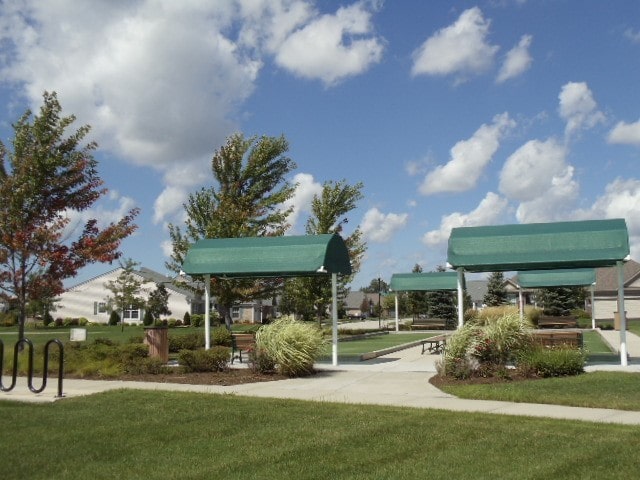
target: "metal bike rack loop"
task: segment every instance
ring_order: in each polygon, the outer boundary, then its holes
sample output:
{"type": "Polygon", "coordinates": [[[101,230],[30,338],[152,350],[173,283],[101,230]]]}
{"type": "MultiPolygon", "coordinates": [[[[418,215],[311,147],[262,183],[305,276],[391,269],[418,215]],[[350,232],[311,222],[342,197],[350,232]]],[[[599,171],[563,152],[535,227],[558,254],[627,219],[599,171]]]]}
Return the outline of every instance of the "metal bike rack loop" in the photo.
{"type": "Polygon", "coordinates": [[[44,350],[44,360],[42,386],[36,389],[33,385],[33,372],[34,352],[33,343],[28,339],[24,338],[17,341],[14,347],[12,378],[11,384],[6,388],[2,382],[2,375],[4,359],[4,344],[0,339],[0,391],[5,392],[9,392],[16,386],[18,369],[18,357],[21,345],[26,344],[28,348],[28,387],[30,391],[36,394],[41,393],[46,387],[47,383],[49,359],[49,349],[52,344],[56,344],[59,349],[58,384],[58,391],[56,397],[59,398],[63,397],[63,383],[64,371],[63,367],[64,361],[64,348],[63,344],[60,340],[56,339],[49,340],[45,345],[44,350]]]}

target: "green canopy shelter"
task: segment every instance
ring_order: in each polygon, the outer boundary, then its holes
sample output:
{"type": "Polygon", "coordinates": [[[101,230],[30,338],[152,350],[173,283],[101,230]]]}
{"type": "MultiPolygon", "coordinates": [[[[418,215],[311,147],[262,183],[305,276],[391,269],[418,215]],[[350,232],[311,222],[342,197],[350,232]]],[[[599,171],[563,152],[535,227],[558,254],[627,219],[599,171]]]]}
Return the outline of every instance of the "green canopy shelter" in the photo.
{"type": "Polygon", "coordinates": [[[228,238],[200,240],[191,246],[183,262],[182,270],[185,274],[205,277],[205,348],[210,348],[209,316],[210,300],[210,280],[211,276],[223,279],[310,276],[332,275],[333,355],[333,364],[337,365],[337,274],[349,275],[352,271],[347,246],[339,235],[325,234],[323,235],[228,238]]]}
{"type": "MultiPolygon", "coordinates": [[[[390,283],[390,289],[395,292],[408,291],[422,291],[457,290],[457,272],[429,272],[427,273],[397,273],[392,275],[390,283]]],[[[396,293],[395,300],[395,309],[396,331],[399,331],[399,313],[398,298],[396,293]]]]}
{"type": "MultiPolygon", "coordinates": [[[[461,279],[464,271],[479,272],[543,270],[605,267],[616,265],[618,270],[618,310],[621,316],[620,345],[621,365],[627,365],[626,330],[626,319],[624,315],[623,262],[628,259],[630,251],[627,227],[624,219],[599,220],[472,227],[461,227],[452,229],[448,245],[448,265],[458,271],[458,303],[462,306],[462,292],[461,279]]],[[[459,328],[463,324],[462,308],[459,308],[459,328]]]]}
{"type": "Polygon", "coordinates": [[[522,318],[523,313],[522,290],[524,288],[566,287],[573,286],[589,286],[591,294],[591,306],[592,328],[595,328],[594,290],[596,279],[596,272],[594,268],[585,268],[581,269],[534,270],[530,271],[519,271],[517,274],[517,282],[519,289],[519,297],[520,313],[522,318]]]}

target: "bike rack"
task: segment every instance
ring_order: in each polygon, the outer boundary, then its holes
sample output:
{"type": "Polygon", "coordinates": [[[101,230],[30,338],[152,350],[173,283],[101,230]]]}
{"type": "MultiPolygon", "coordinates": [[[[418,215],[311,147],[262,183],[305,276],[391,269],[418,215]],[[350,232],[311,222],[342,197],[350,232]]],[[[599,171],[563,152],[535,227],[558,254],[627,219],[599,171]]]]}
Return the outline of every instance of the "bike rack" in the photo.
{"type": "Polygon", "coordinates": [[[18,369],[18,356],[20,349],[20,345],[26,344],[28,348],[28,387],[30,391],[36,394],[41,393],[46,388],[48,375],[49,349],[51,344],[56,344],[59,349],[58,386],[58,393],[55,398],[63,398],[63,381],[64,373],[63,369],[64,355],[64,347],[61,341],[57,339],[50,340],[45,344],[44,353],[43,380],[40,388],[33,387],[33,366],[34,358],[33,343],[29,340],[25,338],[17,341],[14,347],[13,365],[12,374],[12,383],[6,388],[2,382],[2,375],[4,359],[4,344],[0,339],[0,391],[7,392],[11,391],[16,386],[18,369]]]}

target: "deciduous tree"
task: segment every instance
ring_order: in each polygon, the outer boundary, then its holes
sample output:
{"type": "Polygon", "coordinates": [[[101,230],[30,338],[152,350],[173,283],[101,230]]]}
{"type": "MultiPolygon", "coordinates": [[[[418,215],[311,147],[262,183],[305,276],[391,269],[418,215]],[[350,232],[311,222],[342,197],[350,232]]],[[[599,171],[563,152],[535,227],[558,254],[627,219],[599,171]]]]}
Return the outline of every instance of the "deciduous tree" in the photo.
{"type": "MultiPolygon", "coordinates": [[[[293,208],[283,209],[282,205],[294,195],[295,187],[286,180],[286,176],[297,166],[286,154],[289,145],[284,137],[245,137],[241,134],[235,134],[228,139],[225,145],[215,152],[212,161],[214,185],[190,195],[184,206],[187,219],[183,228],[172,224],[169,228],[173,251],[166,268],[178,273],[190,246],[198,240],[206,238],[226,238],[272,236],[283,235],[289,226],[287,219],[293,208]]],[[[261,297],[268,294],[283,282],[271,280],[234,280],[211,278],[211,293],[216,297],[218,309],[230,329],[231,322],[231,308],[235,303],[261,297]]]]}
{"type": "Polygon", "coordinates": [[[75,276],[80,268],[95,262],[112,262],[120,257],[119,249],[121,241],[135,230],[134,219],[139,210],[133,209],[119,221],[100,228],[97,219],[88,219],[77,236],[69,232],[70,212],[87,212],[106,191],[97,171],[97,162],[92,155],[97,146],[93,141],[82,145],[91,127],[84,125],[74,131],[68,132],[75,120],[75,115],[62,116],[62,110],[55,93],[44,93],[40,112],[34,116],[29,109],[14,125],[10,149],[0,142],[0,295],[19,307],[19,338],[23,338],[27,304],[32,300],[54,298],[64,290],[63,280],[75,276]]]}
{"type": "Polygon", "coordinates": [[[125,314],[126,310],[130,310],[137,309],[144,304],[144,300],[141,295],[141,291],[142,281],[135,275],[135,267],[140,265],[131,259],[128,259],[123,262],[120,262],[121,272],[116,279],[105,283],[103,286],[113,294],[104,299],[110,311],[118,311],[121,315],[121,325],[124,327],[125,314]]]}
{"type": "MultiPolygon", "coordinates": [[[[352,185],[347,184],[346,180],[325,182],[321,194],[314,196],[311,205],[311,214],[306,223],[305,231],[307,235],[328,234],[343,234],[344,226],[349,222],[347,214],[357,207],[357,203],[362,197],[363,183],[352,185]]],[[[287,279],[283,295],[283,304],[285,313],[293,313],[300,314],[309,319],[311,315],[315,315],[319,322],[324,318],[332,299],[331,278],[327,277],[303,277],[287,279]]],[[[358,226],[350,235],[344,238],[349,254],[352,270],[352,275],[338,275],[338,303],[341,304],[349,291],[347,286],[359,269],[366,247],[361,231],[358,226]]]]}

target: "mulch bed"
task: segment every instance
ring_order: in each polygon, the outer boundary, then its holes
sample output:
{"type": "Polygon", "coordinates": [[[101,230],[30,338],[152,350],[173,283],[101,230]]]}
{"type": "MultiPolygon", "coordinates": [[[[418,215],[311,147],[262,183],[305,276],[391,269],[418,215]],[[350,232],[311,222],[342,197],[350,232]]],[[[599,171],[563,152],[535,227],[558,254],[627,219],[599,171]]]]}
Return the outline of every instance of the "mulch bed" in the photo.
{"type": "MultiPolygon", "coordinates": [[[[141,381],[148,382],[205,385],[216,385],[225,386],[282,380],[288,378],[282,375],[276,374],[265,374],[255,373],[248,369],[231,369],[225,372],[205,372],[183,373],[157,374],[123,375],[116,378],[92,377],[81,377],[85,379],[104,380],[141,381]]],[[[70,374],[64,376],[67,378],[79,378],[70,374]]]]}

